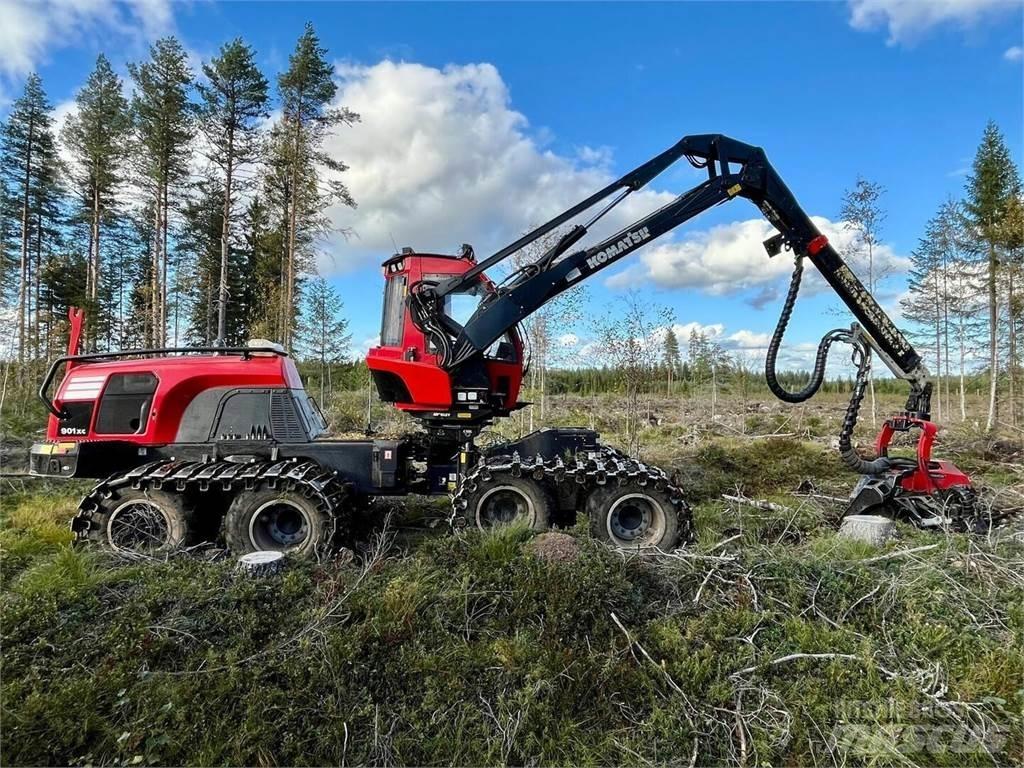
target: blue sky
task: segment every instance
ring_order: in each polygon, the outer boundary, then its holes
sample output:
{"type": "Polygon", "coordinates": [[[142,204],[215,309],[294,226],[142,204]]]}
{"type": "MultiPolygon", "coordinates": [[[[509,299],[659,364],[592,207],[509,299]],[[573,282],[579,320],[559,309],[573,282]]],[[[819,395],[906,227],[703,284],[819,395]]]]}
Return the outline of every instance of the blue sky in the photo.
{"type": "MultiPolygon", "coordinates": [[[[879,290],[885,305],[894,306],[905,282],[901,272],[925,222],[947,196],[961,194],[967,169],[988,118],[999,123],[1019,164],[1022,157],[1022,5],[989,0],[952,0],[941,5],[880,0],[826,3],[524,3],[510,4],[170,3],[158,0],[134,7],[101,0],[77,5],[0,0],[0,99],[17,92],[27,70],[36,68],[62,115],[100,49],[120,68],[143,55],[148,39],[167,32],[177,33],[197,61],[210,56],[227,39],[241,35],[255,47],[268,74],[282,67],[305,21],[311,20],[338,66],[339,101],[363,114],[364,122],[332,139],[328,147],[353,167],[347,177],[360,208],[332,212],[336,223],[356,233],[325,242],[322,269],[341,290],[359,347],[378,327],[381,259],[388,255],[392,236],[399,245],[451,251],[468,241],[483,255],[689,133],[722,132],[762,146],[807,210],[836,238],[843,237],[838,215],[842,193],[861,174],[886,187],[883,259],[895,273],[879,290]]],[[[789,265],[769,262],[757,244],[767,232],[754,209],[741,201],[709,213],[655,248],[590,282],[593,311],[603,312],[626,290],[635,289],[672,308],[679,324],[699,323],[730,347],[748,347],[754,357],[774,324],[789,265]]],[[[798,307],[791,336],[794,361],[828,328],[847,319],[822,315],[833,301],[820,291],[798,307]]],[[[682,165],[658,178],[624,213],[638,216],[700,180],[682,165]]]]}

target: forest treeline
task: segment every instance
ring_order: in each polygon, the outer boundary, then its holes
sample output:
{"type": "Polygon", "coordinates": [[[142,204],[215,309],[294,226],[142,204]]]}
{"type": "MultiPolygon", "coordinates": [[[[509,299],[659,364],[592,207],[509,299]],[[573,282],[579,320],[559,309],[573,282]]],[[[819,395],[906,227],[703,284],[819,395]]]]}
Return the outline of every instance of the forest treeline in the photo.
{"type": "Polygon", "coordinates": [[[23,364],[52,357],[65,347],[68,306],[87,309],[87,348],[99,350],[180,345],[240,344],[253,337],[270,338],[307,357],[333,363],[343,358],[349,340],[338,294],[315,273],[317,246],[332,228],[326,212],[332,204],[355,205],[340,176],[346,165],[323,150],[328,133],[358,121],[359,115],[333,104],[337,89],[331,66],[312,26],[307,25],[285,67],[272,84],[257,65],[255,51],[241,39],[229,41],[196,73],[183,46],[173,36],[155,41],[146,59],[129,65],[126,84],[102,54],[77,92],[72,113],[59,126],[40,76],[31,74],[0,128],[0,271],[6,343],[3,356],[23,364]]]}
{"type": "MultiPolygon", "coordinates": [[[[308,363],[317,379],[349,380],[353,367],[345,365],[350,339],[340,295],[316,272],[317,252],[332,229],[329,208],[357,204],[342,181],[346,165],[324,149],[329,135],[357,124],[360,116],[336,104],[337,88],[327,54],[311,24],[306,26],[282,72],[270,79],[259,69],[256,52],[242,39],[231,40],[194,72],[184,46],[172,36],[155,41],[144,60],[129,64],[124,82],[102,54],[76,93],[72,112],[59,124],[41,78],[31,74],[0,127],[0,357],[16,367],[18,383],[29,387],[42,363],[65,349],[68,306],[82,306],[88,312],[86,347],[97,350],[149,347],[235,345],[257,337],[278,341],[308,363]]],[[[967,418],[966,393],[987,390],[986,426],[1020,424],[1023,383],[1021,379],[1022,278],[1024,220],[1019,173],[997,125],[985,129],[960,199],[943,200],[912,253],[908,287],[900,302],[914,339],[938,379],[934,408],[938,419],[967,418]]],[[[586,356],[565,354],[553,334],[579,322],[584,296],[545,307],[525,323],[533,348],[527,394],[542,404],[545,392],[618,390],[634,400],[639,392],[691,393],[744,386],[757,380],[748,357],[696,331],[689,339],[676,339],[668,314],[634,303],[593,332],[586,356]]],[[[855,235],[843,254],[875,295],[888,275],[878,252],[884,236],[885,189],[860,177],[844,196],[838,216],[855,235]]]]}

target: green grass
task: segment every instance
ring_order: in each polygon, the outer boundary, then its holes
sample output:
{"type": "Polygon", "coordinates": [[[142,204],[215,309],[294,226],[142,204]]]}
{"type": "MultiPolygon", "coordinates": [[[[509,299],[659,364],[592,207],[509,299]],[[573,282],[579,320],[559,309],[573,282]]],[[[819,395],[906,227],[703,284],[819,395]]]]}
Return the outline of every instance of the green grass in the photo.
{"type": "Polygon", "coordinates": [[[531,554],[529,530],[391,538],[373,541],[355,564],[291,562],[282,575],[258,579],[239,575],[230,559],[211,562],[195,556],[135,564],[70,547],[65,528],[74,505],[65,489],[5,495],[0,518],[2,662],[0,762],[6,765],[87,763],[94,764],[688,764],[695,747],[699,765],[896,765],[980,765],[1020,763],[1024,696],[1024,543],[1006,530],[989,539],[933,536],[901,527],[899,540],[882,551],[838,540],[822,511],[781,494],[819,463],[817,447],[788,443],[750,448],[725,442],[701,449],[695,458],[705,477],[696,497],[700,542],[680,557],[622,556],[584,538],[577,561],[548,564],[531,554]],[[715,494],[732,489],[734,473],[744,473],[747,493],[768,495],[793,508],[787,515],[726,505],[715,494]],[[885,560],[878,555],[932,544],[934,548],[885,560]],[[827,657],[771,662],[793,654],[833,654],[827,657]],[[768,459],[786,455],[783,469],[768,459]]]}

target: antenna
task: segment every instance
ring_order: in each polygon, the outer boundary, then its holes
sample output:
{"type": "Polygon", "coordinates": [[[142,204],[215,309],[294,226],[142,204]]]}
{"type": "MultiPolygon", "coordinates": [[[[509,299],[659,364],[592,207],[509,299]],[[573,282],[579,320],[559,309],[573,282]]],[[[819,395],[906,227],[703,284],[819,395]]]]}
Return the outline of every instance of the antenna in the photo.
{"type": "Polygon", "coordinates": [[[394,249],[394,253],[397,254],[399,253],[399,248],[392,233],[389,230],[389,238],[391,239],[394,249]]]}

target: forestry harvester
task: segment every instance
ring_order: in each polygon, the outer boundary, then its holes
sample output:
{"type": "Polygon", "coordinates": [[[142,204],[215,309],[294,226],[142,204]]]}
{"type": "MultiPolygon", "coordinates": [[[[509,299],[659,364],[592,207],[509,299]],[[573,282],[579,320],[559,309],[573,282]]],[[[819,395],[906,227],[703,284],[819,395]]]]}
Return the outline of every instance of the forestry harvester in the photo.
{"type": "Polygon", "coordinates": [[[578,428],[542,429],[516,441],[480,448],[475,439],[487,425],[525,405],[518,400],[526,362],[519,324],[547,302],[709,208],[742,197],[752,202],[778,231],[764,243],[769,258],[788,250],[796,262],[790,287],[767,353],[766,376],[771,392],[790,404],[810,399],[822,383],[828,351],[835,341],[850,345],[858,374],[839,438],[841,460],[860,477],[849,511],[897,514],[922,526],[969,527],[975,516],[970,479],[948,462],[930,459],[936,427],[929,419],[931,386],[922,359],[802,209],[761,149],[721,135],[692,135],[480,262],[468,245],[456,256],[418,253],[406,247],[383,263],[384,291],[380,342],[366,359],[380,397],[417,420],[422,429],[397,439],[330,440],[319,408],[304,389],[294,363],[279,345],[252,341],[248,347],[174,348],[79,354],[82,314],[73,311],[68,354],[54,361],[38,392],[50,415],[46,441],[32,446],[30,468],[35,475],[101,479],[80,505],[71,527],[79,540],[95,540],[119,551],[167,549],[222,535],[235,553],[274,549],[313,555],[346,538],[353,510],[371,498],[412,494],[451,494],[453,525],[491,526],[518,520],[538,529],[588,516],[594,536],[621,548],[671,548],[692,537],[692,519],[681,488],[665,473],[600,442],[595,431],[578,428]],[[810,382],[798,392],[786,391],[776,378],[776,357],[798,293],[805,259],[812,263],[857,319],[850,327],[829,331],[821,341],[810,382]],[[600,218],[683,157],[707,174],[706,180],[640,220],[590,247],[575,247],[600,218]],[[873,352],[911,389],[904,410],[885,422],[872,459],[861,458],[851,441],[873,352]],[[484,274],[510,255],[594,208],[588,221],[571,225],[543,255],[496,284],[484,274]],[[887,449],[894,433],[919,432],[916,458],[889,458],[887,449]],[[51,386],[62,366],[65,375],[52,397],[51,386]]]}

